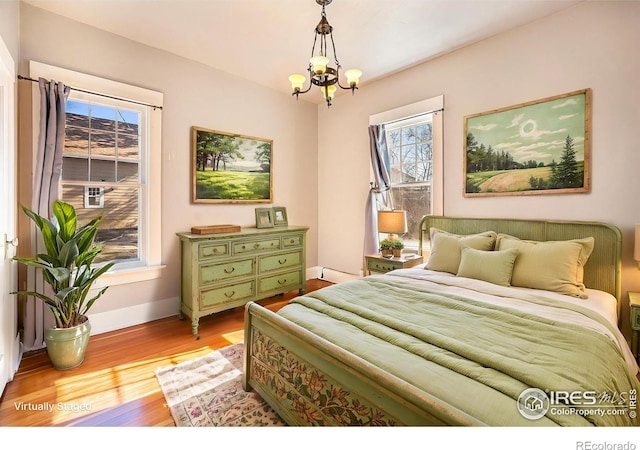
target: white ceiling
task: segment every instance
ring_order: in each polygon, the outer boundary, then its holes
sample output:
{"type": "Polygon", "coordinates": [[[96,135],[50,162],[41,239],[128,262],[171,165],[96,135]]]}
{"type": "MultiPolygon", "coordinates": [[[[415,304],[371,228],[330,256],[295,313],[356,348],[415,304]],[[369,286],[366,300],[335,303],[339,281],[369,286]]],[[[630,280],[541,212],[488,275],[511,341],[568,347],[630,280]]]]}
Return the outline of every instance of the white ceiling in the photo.
{"type": "MultiPolygon", "coordinates": [[[[288,76],[293,73],[304,73],[310,57],[315,27],[320,19],[321,7],[315,0],[22,0],[27,3],[159,49],[168,51],[283,92],[291,92],[288,76]]],[[[554,13],[583,0],[334,0],[326,8],[327,19],[332,26],[337,55],[343,70],[356,67],[362,70],[361,86],[424,61],[554,13]]],[[[320,102],[322,96],[306,94],[305,100],[320,102]]]]}

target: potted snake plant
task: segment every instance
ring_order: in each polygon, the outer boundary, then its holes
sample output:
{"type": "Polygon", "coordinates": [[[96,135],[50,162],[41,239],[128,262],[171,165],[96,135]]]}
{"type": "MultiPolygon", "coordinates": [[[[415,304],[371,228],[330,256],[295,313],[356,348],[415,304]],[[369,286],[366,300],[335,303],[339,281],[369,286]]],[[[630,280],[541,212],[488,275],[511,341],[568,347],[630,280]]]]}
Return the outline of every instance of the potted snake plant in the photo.
{"type": "Polygon", "coordinates": [[[75,208],[71,205],[62,201],[56,201],[51,205],[55,219],[54,223],[23,206],[21,208],[37,227],[47,252],[29,258],[15,257],[16,261],[41,271],[45,282],[50,286],[51,292],[20,291],[16,294],[36,297],[44,301],[53,314],[57,325],[45,331],[45,341],[48,354],[53,365],[58,369],[68,369],[78,366],[83,362],[86,349],[88,345],[91,327],[87,315],[95,301],[105,293],[106,287],[97,292],[93,297],[89,297],[89,292],[93,284],[98,278],[112,267],[113,262],[94,267],[93,261],[103,248],[93,243],[102,217],[97,218],[82,226],[78,226],[75,208]]]}

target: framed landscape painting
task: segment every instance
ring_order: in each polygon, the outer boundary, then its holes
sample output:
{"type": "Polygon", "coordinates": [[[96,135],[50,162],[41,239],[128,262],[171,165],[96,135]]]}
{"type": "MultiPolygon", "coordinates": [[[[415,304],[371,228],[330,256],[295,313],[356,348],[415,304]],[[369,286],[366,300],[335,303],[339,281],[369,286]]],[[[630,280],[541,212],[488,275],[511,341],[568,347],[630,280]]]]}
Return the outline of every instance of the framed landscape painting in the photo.
{"type": "Polygon", "coordinates": [[[192,127],[192,203],[272,203],[272,150],[273,144],[271,140],[228,133],[196,127],[192,127]]]}
{"type": "Polygon", "coordinates": [[[463,193],[465,197],[481,196],[584,193],[590,190],[591,96],[590,88],[492,111],[466,116],[464,122],[464,182],[463,193]]]}

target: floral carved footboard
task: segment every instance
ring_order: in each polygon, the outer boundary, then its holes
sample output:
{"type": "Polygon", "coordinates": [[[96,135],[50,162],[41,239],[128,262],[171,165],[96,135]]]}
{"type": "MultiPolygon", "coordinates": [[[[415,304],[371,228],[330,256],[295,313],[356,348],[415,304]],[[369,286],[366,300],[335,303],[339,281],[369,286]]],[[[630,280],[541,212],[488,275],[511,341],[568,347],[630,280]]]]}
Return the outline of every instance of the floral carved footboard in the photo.
{"type": "Polygon", "coordinates": [[[253,389],[290,425],[339,426],[454,425],[483,425],[483,423],[357,357],[251,301],[245,308],[245,340],[244,387],[247,391],[253,389]]]}
{"type": "Polygon", "coordinates": [[[318,370],[301,361],[267,336],[254,330],[252,339],[253,343],[251,351],[251,370],[256,388],[273,394],[280,404],[284,404],[299,417],[304,424],[319,426],[385,426],[398,425],[395,420],[386,416],[383,412],[371,405],[356,398],[349,392],[318,370]]]}

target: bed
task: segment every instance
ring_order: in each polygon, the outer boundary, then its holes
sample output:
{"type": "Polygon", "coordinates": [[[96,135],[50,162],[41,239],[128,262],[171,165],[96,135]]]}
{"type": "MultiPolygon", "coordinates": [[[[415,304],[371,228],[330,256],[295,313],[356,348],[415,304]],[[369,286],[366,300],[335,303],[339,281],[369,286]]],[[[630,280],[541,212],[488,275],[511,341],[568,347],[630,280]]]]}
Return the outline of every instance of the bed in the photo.
{"type": "Polygon", "coordinates": [[[640,386],[636,361],[619,329],[621,291],[621,233],[616,227],[604,223],[466,218],[425,216],[421,222],[420,249],[430,248],[424,265],[356,279],[299,296],[275,314],[255,303],[248,303],[245,312],[245,390],[256,390],[288,424],[328,426],[348,425],[581,426],[638,426],[636,396],[640,386]]]}

